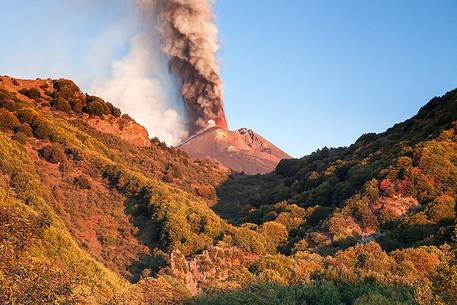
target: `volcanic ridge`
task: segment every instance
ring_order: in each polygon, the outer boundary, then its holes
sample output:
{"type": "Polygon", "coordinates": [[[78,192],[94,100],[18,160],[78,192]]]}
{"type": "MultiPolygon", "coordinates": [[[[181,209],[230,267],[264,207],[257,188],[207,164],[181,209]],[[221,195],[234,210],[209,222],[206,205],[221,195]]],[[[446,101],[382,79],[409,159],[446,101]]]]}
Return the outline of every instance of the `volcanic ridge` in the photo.
{"type": "Polygon", "coordinates": [[[228,130],[217,126],[213,126],[205,130],[190,138],[177,147],[187,152],[192,157],[196,159],[203,159],[208,158],[218,162],[223,166],[237,172],[243,172],[251,175],[268,173],[274,170],[277,164],[283,159],[292,159],[289,155],[268,141],[257,133],[247,128],[243,128],[233,131],[228,130]]]}

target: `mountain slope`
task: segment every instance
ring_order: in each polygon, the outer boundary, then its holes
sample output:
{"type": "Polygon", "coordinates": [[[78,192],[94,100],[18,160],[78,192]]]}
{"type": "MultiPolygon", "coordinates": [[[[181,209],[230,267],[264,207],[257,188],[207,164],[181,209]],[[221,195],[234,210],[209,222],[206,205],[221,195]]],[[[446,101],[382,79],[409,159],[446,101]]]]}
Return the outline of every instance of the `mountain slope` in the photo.
{"type": "Polygon", "coordinates": [[[196,135],[186,141],[178,147],[188,153],[193,157],[199,159],[209,158],[218,162],[225,167],[237,172],[242,172],[253,175],[254,174],[265,173],[272,172],[281,159],[290,159],[291,157],[259,135],[251,130],[244,128],[235,131],[231,131],[218,127],[211,127],[196,135]]]}
{"type": "Polygon", "coordinates": [[[168,147],[156,140],[138,141],[138,132],[131,142],[130,129],[140,131],[144,129],[126,116],[121,118],[119,113],[100,99],[82,94],[72,82],[64,80],[18,80],[2,77],[0,81],[0,130],[2,154],[0,184],[6,197],[1,204],[6,220],[1,224],[12,230],[2,230],[2,249],[11,249],[11,255],[0,261],[1,296],[22,303],[48,301],[46,294],[52,294],[53,298],[100,304],[127,286],[126,280],[137,281],[143,273],[156,272],[164,255],[159,249],[178,248],[187,254],[196,250],[211,242],[211,238],[189,227],[185,218],[190,213],[214,225],[216,232],[223,223],[206,205],[215,200],[214,185],[227,175],[213,163],[206,161],[194,161],[180,151],[168,147]],[[56,279],[57,283],[50,281],[48,285],[28,286],[28,273],[6,276],[21,267],[19,257],[24,257],[31,270],[45,270],[47,265],[56,265],[42,276],[56,279]],[[53,220],[51,224],[43,223],[38,216],[47,210],[53,220]],[[29,218],[38,221],[36,235],[29,218]],[[176,217],[167,213],[167,209],[182,212],[176,217]],[[17,237],[30,235],[30,240],[21,240],[19,247],[17,237]],[[38,251],[33,240],[37,241],[42,250],[38,251]],[[174,234],[185,234],[186,240],[180,238],[174,234]],[[109,127],[99,130],[100,122],[109,127]],[[104,265],[117,273],[105,271],[104,265]]]}
{"type": "MultiPolygon", "coordinates": [[[[144,129],[113,106],[99,98],[82,93],[73,82],[66,80],[18,80],[0,77],[0,303],[33,304],[202,304],[270,304],[274,301],[280,304],[456,304],[455,211],[457,146],[456,109],[457,97],[454,91],[427,104],[416,117],[379,135],[365,135],[349,148],[324,149],[298,160],[282,160],[272,174],[254,176],[232,175],[213,161],[192,159],[184,151],[166,146],[157,139],[149,140],[144,129]]],[[[239,131],[242,143],[251,137],[250,132],[239,131]]]]}
{"type": "Polygon", "coordinates": [[[311,219],[295,227],[293,240],[289,245],[292,249],[298,242],[324,248],[343,241],[354,243],[363,238],[380,241],[387,249],[434,243],[438,244],[451,240],[452,235],[457,184],[457,146],[456,141],[457,101],[457,89],[441,97],[434,98],[412,118],[389,129],[385,133],[363,135],[352,146],[333,149],[324,148],[300,159],[281,161],[274,173],[260,177],[236,177],[218,190],[221,199],[216,208],[220,213],[238,223],[246,221],[258,223],[277,218],[289,209],[288,205],[294,204],[305,210],[314,211],[311,219]],[[314,239],[317,232],[321,235],[319,241],[314,239]]]}

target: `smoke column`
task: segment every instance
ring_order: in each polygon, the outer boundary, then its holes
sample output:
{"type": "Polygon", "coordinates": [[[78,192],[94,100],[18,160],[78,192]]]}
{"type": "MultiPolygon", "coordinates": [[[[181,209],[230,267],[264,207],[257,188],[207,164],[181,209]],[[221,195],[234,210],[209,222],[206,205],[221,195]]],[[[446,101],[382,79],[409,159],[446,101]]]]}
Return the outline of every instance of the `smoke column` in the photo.
{"type": "Polygon", "coordinates": [[[179,80],[180,89],[187,111],[189,131],[191,135],[209,126],[216,125],[224,128],[228,128],[223,106],[223,91],[216,54],[219,48],[217,37],[218,32],[216,27],[212,10],[212,0],[138,0],[139,7],[148,14],[152,14],[152,19],[156,21],[161,40],[161,48],[168,58],[169,71],[179,80]]]}
{"type": "MultiPolygon", "coordinates": [[[[108,100],[133,117],[137,122],[146,127],[150,136],[155,136],[170,145],[178,145],[189,136],[189,128],[187,122],[187,112],[178,88],[177,80],[169,72],[167,56],[161,50],[160,33],[155,25],[156,21],[151,18],[152,12],[141,9],[140,15],[135,16],[132,22],[137,24],[136,34],[132,37],[128,43],[129,48],[125,56],[112,62],[109,76],[98,77],[90,86],[89,91],[108,100]]],[[[136,3],[132,2],[134,10],[138,12],[136,3]]],[[[100,45],[102,45],[104,41],[100,41],[100,45]]]]}

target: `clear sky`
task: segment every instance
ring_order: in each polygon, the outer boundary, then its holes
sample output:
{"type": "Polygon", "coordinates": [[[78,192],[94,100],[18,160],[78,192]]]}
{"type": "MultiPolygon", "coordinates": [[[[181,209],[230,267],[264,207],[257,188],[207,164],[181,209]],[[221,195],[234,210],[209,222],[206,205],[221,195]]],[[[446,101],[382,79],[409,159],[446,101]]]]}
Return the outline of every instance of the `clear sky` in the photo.
{"type": "MultiPolygon", "coordinates": [[[[382,131],[394,124],[411,116],[432,97],[457,87],[457,0],[345,0],[219,0],[216,5],[216,14],[220,32],[222,75],[225,85],[225,105],[231,128],[250,127],[297,158],[320,147],[349,145],[363,133],[382,131]]],[[[126,43],[137,29],[129,16],[133,13],[127,0],[0,0],[2,9],[0,51],[0,73],[22,77],[67,76],[85,83],[108,70],[112,59],[121,56],[127,49],[126,43]],[[90,10],[84,9],[90,2],[90,10]]]]}

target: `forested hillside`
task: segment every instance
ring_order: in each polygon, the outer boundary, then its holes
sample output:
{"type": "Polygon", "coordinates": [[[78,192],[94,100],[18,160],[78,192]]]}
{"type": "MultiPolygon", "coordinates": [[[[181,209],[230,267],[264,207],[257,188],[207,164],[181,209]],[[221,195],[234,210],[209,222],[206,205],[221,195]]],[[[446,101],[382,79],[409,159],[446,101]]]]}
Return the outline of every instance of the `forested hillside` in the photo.
{"type": "Polygon", "coordinates": [[[99,98],[82,93],[73,82],[66,80],[40,80],[28,81],[0,77],[0,303],[25,304],[457,304],[456,232],[457,150],[457,90],[433,99],[414,117],[380,134],[366,134],[349,147],[333,149],[324,148],[300,159],[282,161],[272,174],[248,176],[227,172],[212,161],[194,161],[184,152],[165,145],[157,139],[149,140],[145,130],[117,108],[99,98]]]}
{"type": "Polygon", "coordinates": [[[273,174],[262,176],[238,176],[220,188],[221,201],[216,209],[234,222],[252,222],[258,224],[267,221],[276,220],[289,227],[289,243],[284,251],[290,251],[301,244],[319,248],[332,250],[354,244],[362,240],[376,240],[387,250],[413,246],[441,244],[452,240],[455,215],[455,199],[457,188],[457,146],[455,133],[457,126],[457,89],[441,97],[434,98],[412,118],[389,129],[384,133],[362,135],[352,146],[333,149],[324,148],[300,159],[282,161],[273,174]]]}

